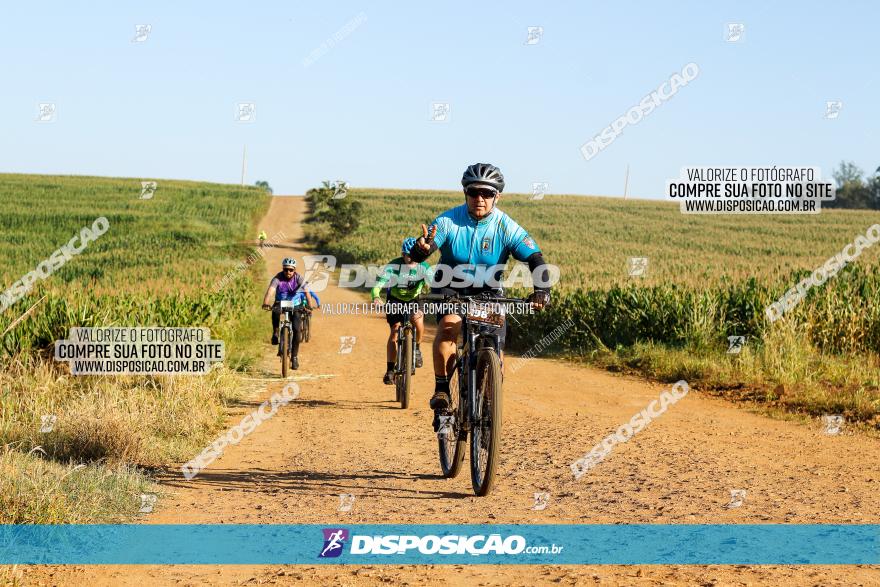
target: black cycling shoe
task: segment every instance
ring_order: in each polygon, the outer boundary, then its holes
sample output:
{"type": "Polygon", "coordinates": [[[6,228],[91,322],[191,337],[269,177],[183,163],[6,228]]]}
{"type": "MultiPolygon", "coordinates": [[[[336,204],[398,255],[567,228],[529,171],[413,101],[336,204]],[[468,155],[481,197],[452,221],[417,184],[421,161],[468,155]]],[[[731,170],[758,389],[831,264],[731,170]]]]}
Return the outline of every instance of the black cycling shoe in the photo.
{"type": "Polygon", "coordinates": [[[394,372],[391,370],[387,370],[383,378],[383,383],[386,385],[393,385],[394,383],[394,372]]]}
{"type": "Polygon", "coordinates": [[[296,356],[292,358],[292,367],[294,370],[298,370],[299,366],[299,363],[298,356],[296,356]]]}
{"type": "Polygon", "coordinates": [[[422,355],[420,349],[416,348],[415,351],[415,364],[416,368],[421,368],[423,365],[423,360],[422,355]]]}
{"type": "Polygon", "coordinates": [[[274,345],[278,345],[279,343],[279,337],[278,333],[273,333],[271,340],[271,344],[274,345]]]}
{"type": "Polygon", "coordinates": [[[449,393],[445,391],[435,391],[435,392],[430,401],[430,408],[434,410],[443,410],[447,409],[449,405],[450,399],[449,393]]]}

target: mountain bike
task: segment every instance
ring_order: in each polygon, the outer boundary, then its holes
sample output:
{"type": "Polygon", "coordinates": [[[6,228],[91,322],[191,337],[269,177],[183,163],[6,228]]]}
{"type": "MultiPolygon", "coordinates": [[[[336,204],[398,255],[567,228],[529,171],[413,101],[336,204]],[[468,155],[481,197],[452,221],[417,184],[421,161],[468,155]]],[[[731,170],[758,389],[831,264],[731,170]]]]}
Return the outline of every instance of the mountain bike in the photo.
{"type": "Polygon", "coordinates": [[[494,484],[501,440],[502,404],[502,378],[499,330],[504,325],[506,304],[531,304],[528,300],[516,298],[473,296],[445,296],[441,294],[429,294],[426,299],[447,304],[462,318],[461,331],[461,345],[457,341],[453,372],[449,376],[450,406],[437,414],[439,422],[437,428],[440,462],[443,475],[449,478],[457,476],[461,467],[468,435],[471,434],[470,461],[472,486],[476,495],[485,496],[490,492],[494,484]]]}
{"type": "Polygon", "coordinates": [[[396,401],[400,402],[402,409],[408,409],[411,395],[412,380],[416,370],[415,361],[415,328],[411,321],[413,314],[411,303],[407,303],[406,308],[402,314],[402,322],[397,324],[397,352],[394,370],[394,375],[396,390],[396,401]]]}
{"type": "Polygon", "coordinates": [[[283,379],[288,376],[289,368],[292,365],[294,369],[298,369],[298,359],[297,355],[299,338],[295,349],[293,343],[293,338],[294,332],[292,314],[301,310],[305,302],[300,299],[295,300],[284,300],[276,302],[272,309],[280,309],[278,355],[281,359],[282,375],[283,379]]]}

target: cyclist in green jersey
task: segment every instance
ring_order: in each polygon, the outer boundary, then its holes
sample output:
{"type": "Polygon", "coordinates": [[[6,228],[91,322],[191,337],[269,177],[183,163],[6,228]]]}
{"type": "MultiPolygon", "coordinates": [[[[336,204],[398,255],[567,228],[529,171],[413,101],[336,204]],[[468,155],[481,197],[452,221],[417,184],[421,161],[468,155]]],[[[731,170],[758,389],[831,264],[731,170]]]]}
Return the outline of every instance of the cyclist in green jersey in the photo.
{"type": "MultiPolygon", "coordinates": [[[[402,244],[402,256],[392,260],[385,267],[371,291],[372,303],[377,306],[382,305],[381,291],[390,280],[393,284],[386,289],[386,302],[393,304],[404,304],[413,302],[423,291],[429,291],[428,280],[430,279],[431,267],[427,262],[415,263],[409,255],[417,239],[405,238],[402,244]]],[[[394,364],[397,352],[397,324],[403,321],[404,314],[393,310],[386,313],[386,319],[389,325],[390,331],[387,343],[387,366],[383,381],[386,385],[394,385],[394,364]]],[[[424,332],[423,314],[417,310],[412,313],[412,323],[416,329],[415,367],[422,367],[423,361],[419,345],[424,332]]]]}

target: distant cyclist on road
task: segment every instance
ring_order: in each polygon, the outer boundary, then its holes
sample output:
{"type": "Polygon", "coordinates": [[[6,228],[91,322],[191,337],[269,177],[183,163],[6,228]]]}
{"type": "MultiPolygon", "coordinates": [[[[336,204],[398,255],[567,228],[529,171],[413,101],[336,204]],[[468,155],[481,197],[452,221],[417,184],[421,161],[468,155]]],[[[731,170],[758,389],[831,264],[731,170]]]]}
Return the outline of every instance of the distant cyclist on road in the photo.
{"type": "MultiPolygon", "coordinates": [[[[410,254],[416,242],[416,238],[405,238],[402,243],[401,256],[390,261],[385,267],[383,272],[378,278],[371,292],[372,303],[379,306],[382,302],[380,295],[381,290],[390,280],[394,284],[386,289],[386,302],[393,304],[405,304],[413,301],[424,291],[428,291],[427,279],[430,279],[431,269],[427,262],[417,263],[412,260],[410,254]]],[[[397,353],[398,334],[396,325],[404,320],[404,314],[393,310],[385,315],[390,328],[387,344],[387,367],[382,381],[387,385],[394,385],[394,365],[397,353]]],[[[411,321],[416,330],[415,345],[415,367],[422,368],[423,360],[419,344],[422,338],[424,329],[422,312],[417,312],[412,315],[411,321]]]]}
{"type": "MultiPolygon", "coordinates": [[[[536,279],[533,293],[529,298],[534,308],[540,310],[550,302],[550,288],[538,287],[538,283],[549,283],[549,273],[539,247],[532,237],[505,213],[496,207],[506,183],[500,169],[488,163],[475,163],[466,169],[461,180],[466,202],[441,214],[428,227],[421,225],[422,234],[410,255],[415,262],[425,261],[437,248],[441,251],[440,265],[446,272],[462,265],[471,265],[468,275],[474,275],[474,269],[505,264],[511,255],[518,261],[526,262],[536,279]]],[[[435,410],[445,410],[449,404],[449,374],[453,368],[452,360],[461,328],[461,317],[455,314],[438,315],[438,328],[433,347],[435,390],[429,406],[435,410]]],[[[502,288],[476,284],[461,288],[442,288],[442,294],[471,295],[482,293],[497,296],[503,295],[502,288]]],[[[500,341],[503,348],[507,327],[506,322],[500,333],[500,341]]],[[[500,274],[495,276],[500,282],[500,274]]]]}
{"type": "MultiPolygon", "coordinates": [[[[274,346],[278,344],[280,316],[281,312],[277,302],[292,300],[302,300],[310,310],[311,304],[306,293],[314,299],[316,304],[320,307],[320,301],[317,295],[310,290],[296,270],[296,260],[292,258],[285,258],[282,262],[282,271],[275,275],[271,281],[265,294],[262,307],[267,310],[272,308],[272,319],[273,333],[271,341],[274,346]]],[[[299,334],[302,327],[299,312],[294,312],[292,317],[294,333],[292,340],[292,352],[294,369],[298,368],[298,358],[299,334]]]]}
{"type": "Polygon", "coordinates": [[[263,248],[267,237],[265,230],[261,230],[258,236],[260,247],[261,248],[263,248]]]}

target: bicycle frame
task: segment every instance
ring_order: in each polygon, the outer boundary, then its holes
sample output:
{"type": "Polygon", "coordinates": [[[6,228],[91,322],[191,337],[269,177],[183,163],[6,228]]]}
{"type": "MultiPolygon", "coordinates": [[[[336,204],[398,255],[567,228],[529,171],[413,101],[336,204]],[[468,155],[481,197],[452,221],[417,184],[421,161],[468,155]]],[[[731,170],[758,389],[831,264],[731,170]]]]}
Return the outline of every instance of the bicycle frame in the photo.
{"type": "MultiPolygon", "coordinates": [[[[292,348],[293,337],[295,333],[293,326],[292,314],[295,312],[304,312],[304,306],[300,305],[292,306],[287,306],[285,302],[278,302],[280,310],[279,325],[279,334],[286,327],[288,328],[290,339],[288,342],[288,349],[292,348]]],[[[279,346],[281,341],[279,339],[279,346]]]]}
{"type": "Polygon", "coordinates": [[[461,345],[456,341],[454,373],[457,377],[457,388],[449,389],[457,403],[440,412],[435,412],[435,430],[438,434],[440,462],[444,477],[451,478],[458,475],[465,452],[464,446],[470,436],[471,483],[477,496],[489,495],[494,484],[500,455],[503,385],[501,336],[505,327],[506,311],[502,308],[496,308],[491,304],[529,303],[529,300],[514,299],[491,295],[444,295],[428,294],[425,299],[454,305],[454,311],[460,318],[461,345]]]}
{"type": "MultiPolygon", "coordinates": [[[[476,366],[479,350],[488,346],[501,358],[500,338],[497,328],[473,322],[464,314],[460,314],[462,321],[461,329],[462,343],[461,347],[462,353],[458,363],[455,367],[459,375],[459,384],[464,392],[460,394],[462,401],[467,403],[466,409],[462,411],[466,421],[460,423],[464,433],[469,432],[471,425],[479,421],[482,416],[479,404],[476,400],[476,366]]],[[[488,301],[498,303],[527,303],[527,300],[502,297],[491,297],[484,300],[478,300],[478,296],[446,296],[438,294],[428,294],[424,299],[443,302],[455,301],[459,303],[468,303],[472,301],[488,301]]]]}
{"type": "Polygon", "coordinates": [[[476,402],[476,375],[477,351],[486,346],[485,342],[490,342],[493,349],[500,355],[500,339],[494,328],[485,326],[472,324],[466,316],[462,316],[462,324],[461,329],[463,343],[462,347],[463,351],[461,358],[462,363],[468,361],[466,365],[458,365],[459,373],[459,381],[466,381],[466,393],[461,396],[466,398],[468,421],[462,423],[466,430],[470,429],[470,424],[478,422],[481,418],[480,407],[481,402],[476,402]]]}

